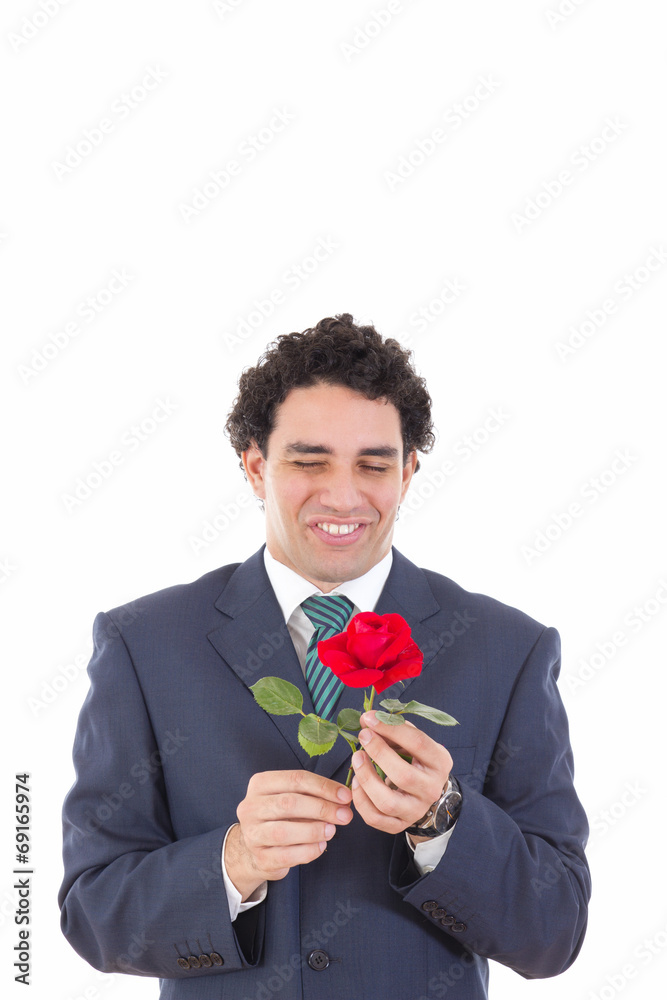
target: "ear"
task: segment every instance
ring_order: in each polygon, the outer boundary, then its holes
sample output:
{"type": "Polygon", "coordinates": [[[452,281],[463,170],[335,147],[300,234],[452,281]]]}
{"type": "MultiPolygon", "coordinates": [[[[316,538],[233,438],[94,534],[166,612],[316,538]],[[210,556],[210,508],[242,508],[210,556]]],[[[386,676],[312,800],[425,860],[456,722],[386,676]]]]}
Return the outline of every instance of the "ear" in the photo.
{"type": "Polygon", "coordinates": [[[414,450],[409,453],[407,462],[404,464],[402,472],[402,486],[400,500],[401,504],[404,500],[408,490],[417,462],[417,452],[414,450]]]}
{"type": "Polygon", "coordinates": [[[253,491],[256,496],[264,501],[265,497],[265,480],[264,482],[266,461],[255,441],[253,440],[250,448],[242,453],[241,457],[246,475],[253,491]]]}

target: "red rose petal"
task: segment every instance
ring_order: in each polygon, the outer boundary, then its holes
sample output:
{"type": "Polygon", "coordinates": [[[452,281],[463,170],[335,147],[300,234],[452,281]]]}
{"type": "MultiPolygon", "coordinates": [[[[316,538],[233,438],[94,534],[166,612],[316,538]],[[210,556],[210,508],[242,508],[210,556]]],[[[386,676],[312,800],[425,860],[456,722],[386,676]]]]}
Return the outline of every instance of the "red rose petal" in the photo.
{"type": "Polygon", "coordinates": [[[348,652],[358,661],[359,665],[368,668],[380,669],[380,659],[392,640],[388,637],[377,632],[372,632],[355,635],[349,638],[347,646],[348,652]]]}
{"type": "Polygon", "coordinates": [[[332,666],[333,671],[346,686],[357,688],[363,688],[375,686],[378,691],[377,684],[381,682],[383,676],[382,672],[374,669],[357,669],[340,676],[332,666]]]}
{"type": "Polygon", "coordinates": [[[418,675],[422,670],[423,655],[412,638],[410,627],[400,615],[390,614],[381,616],[371,612],[362,612],[352,618],[346,630],[318,643],[318,654],[322,662],[329,667],[338,678],[349,687],[366,687],[373,685],[379,693],[398,681],[418,675]]]}
{"type": "Polygon", "coordinates": [[[382,653],[380,658],[377,663],[378,668],[384,669],[392,665],[398,657],[403,649],[412,642],[409,627],[401,632],[392,636],[390,642],[382,653]]]}
{"type": "Polygon", "coordinates": [[[383,624],[381,616],[377,615],[373,612],[362,612],[352,618],[348,626],[348,633],[355,634],[360,634],[377,631],[383,624]]]}
{"type": "Polygon", "coordinates": [[[395,683],[419,675],[421,671],[421,662],[412,661],[410,664],[401,664],[394,667],[383,673],[381,680],[375,682],[375,689],[378,694],[395,683]]]}

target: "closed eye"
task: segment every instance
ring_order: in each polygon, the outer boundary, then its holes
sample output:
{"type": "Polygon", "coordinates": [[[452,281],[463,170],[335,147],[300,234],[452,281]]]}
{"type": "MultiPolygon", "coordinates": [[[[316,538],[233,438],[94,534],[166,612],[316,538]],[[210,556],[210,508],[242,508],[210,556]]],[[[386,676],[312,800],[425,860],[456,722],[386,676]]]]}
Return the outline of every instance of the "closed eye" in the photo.
{"type": "MultiPolygon", "coordinates": [[[[320,468],[326,463],[320,462],[310,462],[294,461],[292,464],[297,468],[306,470],[320,468]]],[[[363,465],[359,467],[365,471],[369,471],[373,473],[384,473],[387,471],[387,467],[383,467],[368,465],[363,465]]]]}

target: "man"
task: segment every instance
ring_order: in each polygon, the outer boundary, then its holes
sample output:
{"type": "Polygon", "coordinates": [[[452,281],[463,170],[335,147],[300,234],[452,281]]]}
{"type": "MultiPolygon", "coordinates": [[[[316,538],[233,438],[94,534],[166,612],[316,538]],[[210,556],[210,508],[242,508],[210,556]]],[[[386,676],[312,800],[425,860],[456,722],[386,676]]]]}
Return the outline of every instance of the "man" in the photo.
{"type": "MultiPolygon", "coordinates": [[[[77,780],[65,803],[65,877],[60,896],[63,930],[77,951],[98,969],[161,977],[161,998],[415,998],[444,996],[454,986],[459,1000],[487,997],[489,957],[530,978],[556,975],[571,964],[583,943],[590,883],[583,851],[588,825],[572,785],[573,768],[566,718],[555,684],[560,664],[558,633],[495,600],[465,591],[443,575],[419,569],[392,547],[394,523],[419,459],[433,442],[429,394],[399,344],[343,315],[278,339],[256,367],[245,372],[226,427],[250,484],[266,511],[266,546],[242,564],[225,566],[188,585],[171,588],[96,618],[90,690],[82,710],[74,751],[77,780]],[[440,707],[459,721],[447,731],[420,717],[418,726],[389,726],[365,711],[351,789],[344,786],[350,751],[341,739],[328,754],[310,759],[298,743],[296,716],[270,716],[257,705],[249,688],[262,676],[279,675],[302,689],[305,712],[313,710],[317,631],[310,617],[315,607],[402,614],[425,657],[420,675],[383,693],[440,707]]],[[[345,687],[331,709],[361,708],[362,691],[345,687]]]]}

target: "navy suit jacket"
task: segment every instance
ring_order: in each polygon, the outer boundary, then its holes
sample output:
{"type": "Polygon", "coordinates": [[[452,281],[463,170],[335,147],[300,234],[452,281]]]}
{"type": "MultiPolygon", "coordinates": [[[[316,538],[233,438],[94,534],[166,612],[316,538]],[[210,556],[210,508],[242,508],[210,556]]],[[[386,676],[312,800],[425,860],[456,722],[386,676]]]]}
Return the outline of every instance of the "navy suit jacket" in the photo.
{"type": "MultiPolygon", "coordinates": [[[[488,597],[467,592],[442,575],[418,568],[397,551],[376,611],[403,615],[424,655],[422,675],[385,692],[441,707],[460,722],[447,730],[420,719],[420,728],[449,748],[463,795],[462,810],[444,856],[433,872],[419,876],[402,834],[395,836],[369,828],[359,816],[337,831],[322,857],[269,884],[266,900],[231,923],[221,872],[221,845],[254,772],[304,767],[344,782],[350,750],[341,739],[327,756],[310,759],[297,743],[297,716],[270,716],[257,706],[248,687],[262,676],[279,674],[303,690],[305,711],[313,710],[299,662],[264,567],[262,549],[244,563],[224,566],[191,583],[166,589],[97,617],[89,689],[80,717],[73,751],[77,777],[64,805],[64,880],[60,894],[63,931],[79,954],[97,969],[161,978],[161,998],[301,998],[323,1000],[346,996],[411,1000],[444,996],[455,983],[458,1000],[486,997],[489,958],[503,963],[527,978],[555,976],[573,961],[584,937],[590,881],[583,850],[588,824],[573,787],[573,767],[566,716],[555,684],[560,665],[558,632],[488,597]]],[[[360,707],[361,690],[344,689],[339,707],[360,707]]]]}

